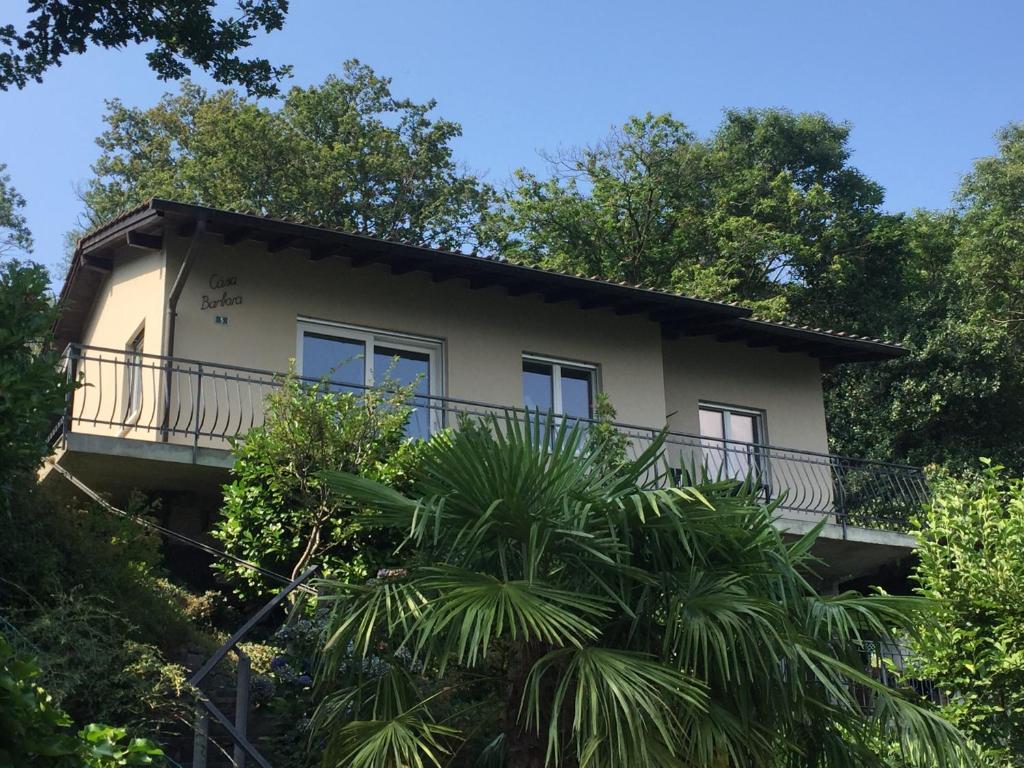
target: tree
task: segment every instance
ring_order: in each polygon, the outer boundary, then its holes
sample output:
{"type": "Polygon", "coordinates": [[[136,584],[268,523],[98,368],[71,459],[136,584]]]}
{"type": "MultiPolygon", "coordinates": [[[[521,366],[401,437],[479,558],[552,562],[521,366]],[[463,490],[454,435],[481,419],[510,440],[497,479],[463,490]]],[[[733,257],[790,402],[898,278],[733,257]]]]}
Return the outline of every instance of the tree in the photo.
{"type": "MultiPolygon", "coordinates": [[[[324,467],[342,469],[400,485],[414,462],[418,447],[405,439],[403,430],[410,412],[411,387],[397,387],[392,390],[338,391],[325,382],[311,386],[291,372],[267,398],[265,424],[250,431],[234,446],[235,458],[231,483],[225,486],[222,514],[212,533],[228,553],[272,570],[285,571],[295,578],[312,563],[320,564],[322,572],[336,577],[361,576],[376,565],[375,542],[360,532],[343,505],[317,475],[324,467]]],[[[217,567],[235,583],[238,594],[248,597],[278,590],[279,585],[267,585],[263,577],[246,567],[220,562],[217,567]]]]}
{"type": "Polygon", "coordinates": [[[987,460],[981,471],[965,479],[944,475],[936,484],[934,496],[921,520],[919,562],[914,575],[919,593],[930,599],[934,607],[923,626],[915,648],[919,660],[915,673],[933,680],[951,695],[943,713],[979,743],[992,750],[991,764],[1024,766],[1024,609],[1024,480],[987,460]]]}
{"type": "Polygon", "coordinates": [[[15,492],[18,485],[31,482],[27,476],[35,471],[49,451],[47,437],[51,428],[57,424],[63,411],[67,387],[59,368],[59,353],[48,344],[56,310],[49,299],[47,271],[40,265],[9,260],[0,263],[0,513],[7,510],[11,494],[15,492]]]}
{"type": "Polygon", "coordinates": [[[32,236],[25,217],[22,211],[25,205],[25,200],[10,183],[10,176],[5,173],[6,165],[0,162],[0,259],[16,251],[31,252],[33,244],[32,236]]]}
{"type": "Polygon", "coordinates": [[[318,712],[319,737],[326,742],[326,765],[364,768],[396,765],[619,766],[888,766],[888,744],[911,765],[958,765],[963,742],[947,722],[863,672],[865,641],[894,641],[913,630],[914,616],[928,604],[914,597],[817,595],[805,576],[815,532],[787,546],[751,487],[734,481],[658,489],[662,448],[658,441],[639,458],[610,468],[604,457],[581,450],[581,429],[493,418],[432,441],[425,447],[411,496],[354,474],[328,471],[322,477],[340,494],[373,510],[359,517],[362,524],[407,534],[408,539],[391,565],[364,585],[327,583],[321,589],[333,606],[317,681],[326,696],[318,712]]]}
{"type": "Polygon", "coordinates": [[[389,79],[378,77],[369,67],[349,60],[340,76],[329,76],[321,85],[289,90],[279,109],[264,108],[227,89],[213,94],[186,82],[177,95],[165,95],[156,106],[145,110],[127,107],[115,100],[108,103],[107,130],[97,139],[102,152],[83,196],[88,226],[96,225],[153,196],[290,219],[407,242],[457,248],[472,244],[475,223],[486,204],[488,190],[475,177],[460,170],[453,159],[451,142],[462,133],[459,124],[430,117],[435,102],[419,104],[392,96],[389,79]]]}
{"type": "Polygon", "coordinates": [[[939,463],[950,469],[973,469],[978,456],[988,456],[1019,473],[1024,471],[1024,447],[1019,438],[1024,422],[1024,203],[1024,127],[1011,126],[999,133],[999,155],[980,159],[961,187],[957,212],[916,214],[903,220],[908,256],[893,283],[900,298],[887,303],[888,310],[871,316],[878,324],[876,332],[903,343],[913,351],[908,358],[876,366],[847,366],[831,374],[828,389],[832,444],[842,452],[921,463],[939,463]]]}
{"type": "Polygon", "coordinates": [[[23,88],[31,81],[41,82],[45,72],[53,66],[60,66],[68,55],[82,53],[91,46],[119,48],[131,43],[155,42],[155,48],[146,55],[150,66],[162,80],[183,79],[190,71],[190,66],[198,67],[222,83],[239,83],[252,96],[276,95],[278,82],[289,73],[290,67],[275,67],[265,58],[241,59],[239,53],[249,46],[257,32],[278,30],[282,27],[288,8],[288,0],[237,0],[238,15],[219,19],[214,17],[215,0],[78,0],[70,3],[59,0],[28,0],[26,27],[19,31],[14,24],[0,25],[0,89],[23,88]]]}
{"type": "Polygon", "coordinates": [[[753,304],[763,314],[776,317],[815,310],[860,319],[859,308],[847,307],[856,290],[870,283],[864,275],[884,269],[893,244],[879,232],[890,220],[879,211],[883,190],[849,165],[849,127],[816,114],[794,114],[779,110],[728,111],[720,127],[706,140],[698,140],[682,123],[665,114],[632,118],[603,144],[554,156],[547,180],[521,170],[489,220],[486,233],[494,247],[513,260],[664,289],[753,304]]]}

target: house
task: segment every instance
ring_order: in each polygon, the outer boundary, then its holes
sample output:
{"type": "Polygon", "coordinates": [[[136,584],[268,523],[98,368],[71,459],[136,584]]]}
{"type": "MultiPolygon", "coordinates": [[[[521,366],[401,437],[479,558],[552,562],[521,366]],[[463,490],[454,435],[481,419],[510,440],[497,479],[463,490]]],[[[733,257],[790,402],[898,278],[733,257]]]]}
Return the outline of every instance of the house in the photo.
{"type": "Polygon", "coordinates": [[[777,524],[793,536],[827,519],[818,547],[825,578],[837,582],[870,574],[909,555],[914,541],[905,531],[906,518],[928,491],[917,468],[829,455],[821,381],[822,370],[839,363],[884,361],[906,354],[906,349],[880,340],[758,319],[741,306],[414,246],[257,216],[153,199],[88,234],[79,243],[63,289],[56,338],[67,347],[67,376],[80,384],[54,434],[54,459],[97,489],[120,495],[134,488],[170,497],[184,527],[207,526],[231,462],[228,441],[262,422],[264,398],[293,360],[301,374],[357,387],[378,384],[384,370],[405,381],[418,381],[416,408],[407,429],[418,437],[455,422],[457,415],[530,407],[584,421],[592,417],[596,392],[607,394],[635,448],[668,426],[668,453],[679,470],[697,463],[730,477],[754,473],[766,494],[786,493],[777,524]]]}

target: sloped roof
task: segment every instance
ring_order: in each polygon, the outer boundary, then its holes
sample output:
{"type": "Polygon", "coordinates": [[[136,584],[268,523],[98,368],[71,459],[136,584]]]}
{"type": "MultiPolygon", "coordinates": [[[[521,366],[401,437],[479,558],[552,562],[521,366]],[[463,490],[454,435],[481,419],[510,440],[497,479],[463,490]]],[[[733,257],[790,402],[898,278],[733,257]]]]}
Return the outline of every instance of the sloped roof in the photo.
{"type": "Polygon", "coordinates": [[[271,253],[304,251],[313,261],[344,256],[357,265],[380,262],[396,274],[416,271],[430,273],[435,280],[468,279],[471,289],[500,285],[511,295],[540,294],[547,302],[576,301],[583,309],[609,308],[618,314],[646,314],[661,324],[666,337],[712,334],[724,340],[742,340],[753,346],[775,346],[784,351],[808,353],[830,363],[888,359],[908,354],[906,348],[882,340],[843,332],[757,318],[751,309],[739,304],[561,272],[491,258],[402,243],[298,222],[154,198],[88,232],[78,243],[61,295],[61,315],[55,328],[59,343],[77,342],[110,263],[110,252],[125,245],[159,248],[164,228],[171,224],[179,234],[189,234],[202,219],[208,232],[221,235],[228,244],[250,240],[263,241],[271,253]]]}

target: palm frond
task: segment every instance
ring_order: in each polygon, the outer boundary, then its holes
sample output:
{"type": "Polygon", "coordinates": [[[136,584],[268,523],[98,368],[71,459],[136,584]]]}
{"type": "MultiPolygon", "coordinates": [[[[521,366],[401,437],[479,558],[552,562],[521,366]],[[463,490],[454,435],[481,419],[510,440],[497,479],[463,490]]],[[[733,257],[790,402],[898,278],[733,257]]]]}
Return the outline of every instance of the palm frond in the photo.
{"type": "Polygon", "coordinates": [[[564,649],[545,654],[531,669],[520,710],[527,727],[541,733],[546,725],[549,764],[564,762],[567,734],[576,745],[576,759],[583,765],[653,765],[661,749],[674,758],[684,750],[684,735],[680,722],[680,713],[707,712],[707,691],[703,684],[678,669],[651,656],[612,648],[587,647],[579,649],[564,649]],[[573,713],[572,722],[564,729],[563,714],[566,710],[573,713]]]}
{"type": "Polygon", "coordinates": [[[595,621],[608,614],[608,602],[536,582],[520,581],[503,581],[492,576],[449,567],[426,568],[419,583],[422,589],[432,595],[424,615],[417,624],[416,631],[420,641],[416,652],[426,649],[443,664],[450,658],[472,668],[485,656],[494,641],[504,637],[523,643],[539,642],[558,647],[566,646],[581,647],[585,641],[595,639],[599,633],[595,621]]]}
{"type": "Polygon", "coordinates": [[[340,768],[442,768],[444,760],[451,752],[445,741],[458,735],[457,730],[422,719],[413,710],[387,720],[354,720],[342,726],[325,750],[324,765],[340,768]]]}

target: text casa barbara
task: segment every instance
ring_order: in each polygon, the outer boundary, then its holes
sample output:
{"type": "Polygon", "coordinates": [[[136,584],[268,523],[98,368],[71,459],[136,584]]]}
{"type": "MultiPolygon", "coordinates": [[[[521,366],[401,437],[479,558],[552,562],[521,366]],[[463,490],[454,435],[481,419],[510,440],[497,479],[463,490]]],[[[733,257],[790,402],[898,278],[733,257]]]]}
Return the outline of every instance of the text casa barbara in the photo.
{"type": "Polygon", "coordinates": [[[207,294],[203,295],[201,301],[201,310],[216,309],[243,304],[243,297],[239,294],[232,294],[230,290],[237,288],[237,276],[221,276],[215,273],[210,276],[208,284],[212,292],[220,291],[220,296],[207,294]]]}

